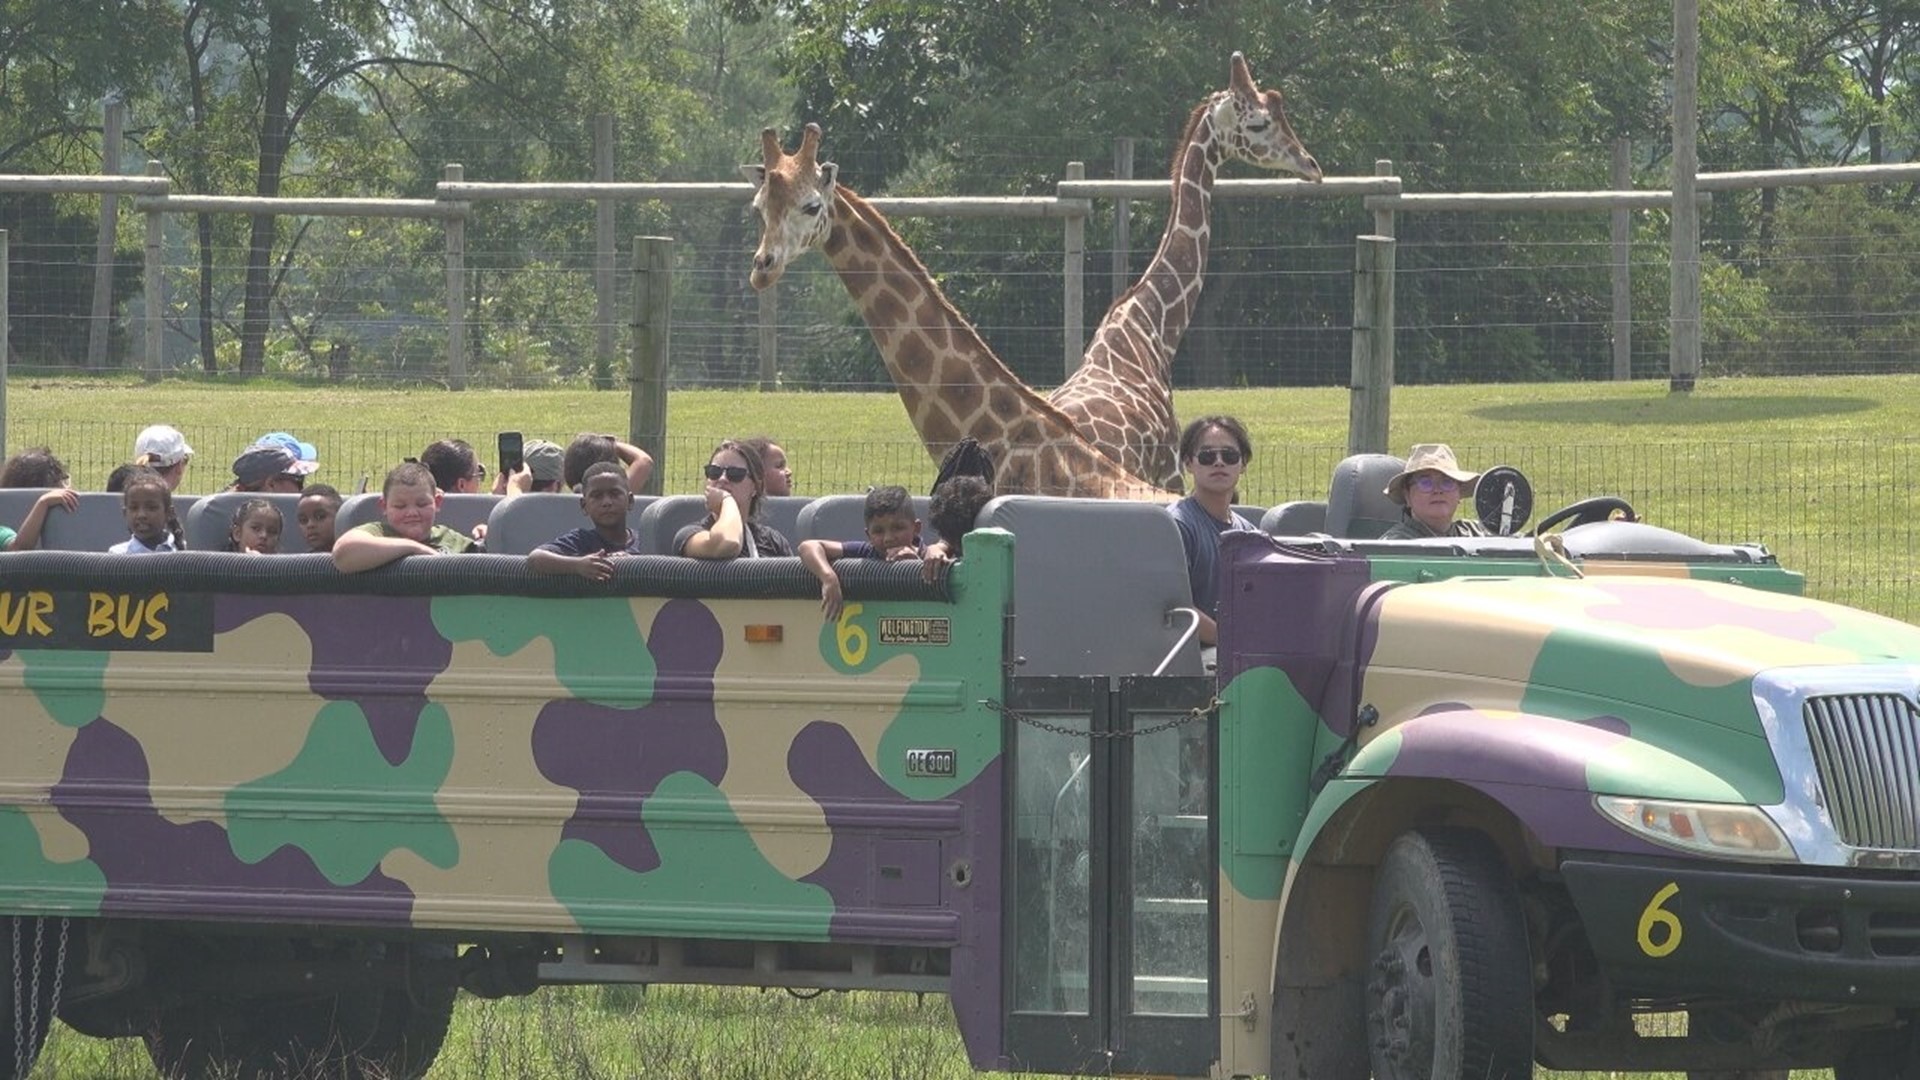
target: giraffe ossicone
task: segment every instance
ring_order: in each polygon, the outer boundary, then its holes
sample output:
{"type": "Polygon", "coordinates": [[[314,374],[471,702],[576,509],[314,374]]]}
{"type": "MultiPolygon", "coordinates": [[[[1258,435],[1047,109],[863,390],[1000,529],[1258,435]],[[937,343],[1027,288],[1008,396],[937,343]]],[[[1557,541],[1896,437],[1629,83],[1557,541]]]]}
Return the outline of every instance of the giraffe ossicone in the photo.
{"type": "Polygon", "coordinates": [[[1208,96],[1192,109],[1171,161],[1172,196],[1162,240],[1140,278],[1114,302],[1093,334],[1080,367],[1048,397],[1089,441],[1128,470],[1165,488],[1179,490],[1181,473],[1176,451],[1180,429],[1172,403],[1172,365],[1176,350],[1198,306],[1208,260],[1212,193],[1219,169],[1227,160],[1294,174],[1315,184],[1323,178],[1321,168],[1293,131],[1280,90],[1258,86],[1242,53],[1231,55],[1229,87],[1208,96]]]}

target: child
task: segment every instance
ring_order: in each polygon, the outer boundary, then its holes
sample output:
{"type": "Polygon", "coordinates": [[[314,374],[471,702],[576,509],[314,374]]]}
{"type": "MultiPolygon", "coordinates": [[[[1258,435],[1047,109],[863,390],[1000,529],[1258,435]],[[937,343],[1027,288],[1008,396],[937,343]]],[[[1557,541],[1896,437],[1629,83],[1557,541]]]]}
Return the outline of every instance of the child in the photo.
{"type": "Polygon", "coordinates": [[[57,504],[70,513],[78,508],[78,495],[69,488],[61,487],[47,490],[35,501],[17,531],[0,524],[0,550],[11,551],[22,551],[34,549],[39,546],[46,519],[52,508],[57,504]]]}
{"type": "Polygon", "coordinates": [[[252,499],[244,502],[238,507],[232,519],[229,538],[225,550],[232,552],[243,552],[259,554],[278,554],[285,520],[279,509],[266,499],[252,499]]]}
{"type": "Polygon", "coordinates": [[[986,481],[975,475],[957,475],[936,485],[929,509],[931,523],[939,539],[927,548],[924,557],[924,579],[929,582],[936,580],[940,569],[959,559],[965,534],[972,529],[980,511],[993,497],[993,490],[986,481]]]}
{"type": "Polygon", "coordinates": [[[574,574],[590,581],[606,581],[613,575],[613,557],[640,553],[638,538],[626,523],[633,500],[625,469],[613,462],[599,462],[589,467],[584,474],[580,503],[583,512],[592,523],[593,528],[578,528],[536,548],[526,559],[529,571],[549,575],[574,574]]]}
{"type": "Polygon", "coordinates": [[[330,553],[335,545],[337,515],[343,499],[336,489],[326,484],[314,484],[305,488],[296,508],[296,523],[302,532],[310,552],[330,553]]]}
{"type": "Polygon", "coordinates": [[[863,514],[867,539],[863,541],[806,540],[800,544],[798,554],[803,564],[821,583],[821,605],[827,622],[839,620],[843,605],[842,586],[831,561],[841,558],[895,561],[903,559],[920,559],[924,553],[920,540],[921,522],[913,516],[911,497],[904,487],[890,485],[873,488],[867,494],[863,514]]]}
{"type": "Polygon", "coordinates": [[[142,467],[129,477],[122,491],[124,520],[131,534],[128,540],[111,546],[108,552],[116,554],[140,554],[178,551],[182,549],[167,528],[172,515],[171,492],[162,476],[152,468],[142,467]]]}
{"type": "Polygon", "coordinates": [[[472,551],[474,542],[456,531],[434,521],[443,497],[426,465],[408,461],[387,472],[380,501],[383,520],[356,527],[339,536],[331,550],[337,567],[343,574],[370,570],[413,554],[451,554],[472,551]]]}

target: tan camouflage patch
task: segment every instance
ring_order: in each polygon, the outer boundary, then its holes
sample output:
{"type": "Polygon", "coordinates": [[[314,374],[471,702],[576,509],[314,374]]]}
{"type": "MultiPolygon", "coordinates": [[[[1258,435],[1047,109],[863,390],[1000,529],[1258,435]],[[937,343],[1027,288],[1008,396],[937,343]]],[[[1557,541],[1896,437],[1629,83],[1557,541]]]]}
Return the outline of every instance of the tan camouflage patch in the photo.
{"type": "Polygon", "coordinates": [[[312,693],[307,680],[313,664],[312,642],[298,622],[284,614],[266,614],[215,637],[213,654],[113,652],[103,678],[108,691],[105,717],[137,740],[147,760],[154,806],[162,818],[177,825],[210,820],[225,827],[225,797],[235,785],[285,770],[305,745],[313,720],[328,701],[312,693]]]}
{"type": "Polygon", "coordinates": [[[51,809],[51,788],[43,779],[60,777],[79,729],[61,724],[44,709],[38,694],[19,691],[25,667],[16,653],[0,663],[0,693],[8,694],[8,732],[5,755],[0,755],[0,804],[19,806],[37,833],[45,858],[60,864],[87,858],[91,848],[84,834],[51,809]]]}
{"type": "MultiPolygon", "coordinates": [[[[1259,900],[1239,893],[1226,873],[1221,872],[1217,884],[1220,906],[1220,996],[1222,1016],[1220,1020],[1221,1074],[1251,1076],[1268,1072],[1270,1031],[1264,1022],[1251,1033],[1236,1014],[1249,992],[1255,998],[1257,1017],[1270,1018],[1281,900],[1259,900]]],[[[1291,885],[1295,864],[1288,859],[1288,869],[1284,888],[1291,885]]]]}
{"type": "Polygon", "coordinates": [[[1417,714],[1419,710],[1433,704],[1436,673],[1446,675],[1447,696],[1483,708],[1518,710],[1546,634],[1530,597],[1516,599],[1476,591],[1470,598],[1451,581],[1392,589],[1378,606],[1378,637],[1363,678],[1361,702],[1372,705],[1380,712],[1382,730],[1417,714]]]}
{"type": "MultiPolygon", "coordinates": [[[[715,715],[728,743],[728,769],[719,787],[728,797],[741,823],[771,865],[795,880],[819,868],[829,853],[832,838],[822,808],[797,786],[787,770],[787,754],[767,748],[790,746],[800,731],[813,722],[831,722],[847,730],[869,762],[876,762],[881,738],[900,710],[912,683],[920,677],[920,666],[912,656],[895,657],[858,676],[833,673],[824,665],[818,648],[820,624],[812,613],[800,623],[784,623],[780,643],[747,643],[745,626],[766,624],[767,605],[746,601],[715,601],[709,605],[723,629],[724,651],[715,673],[715,715]]],[[[781,610],[798,610],[797,605],[781,605],[781,610]]]]}
{"type": "Polygon", "coordinates": [[[580,929],[568,909],[553,897],[546,868],[566,822],[577,809],[578,791],[549,781],[538,769],[531,751],[534,724],[543,703],[572,696],[556,679],[552,640],[541,635],[508,656],[496,656],[479,640],[455,642],[448,667],[426,688],[427,697],[447,711],[454,739],[455,757],[434,803],[455,834],[459,856],[453,867],[437,867],[404,847],[388,853],[381,865],[386,873],[415,892],[414,923],[423,926],[509,926],[573,932],[580,929]]]}

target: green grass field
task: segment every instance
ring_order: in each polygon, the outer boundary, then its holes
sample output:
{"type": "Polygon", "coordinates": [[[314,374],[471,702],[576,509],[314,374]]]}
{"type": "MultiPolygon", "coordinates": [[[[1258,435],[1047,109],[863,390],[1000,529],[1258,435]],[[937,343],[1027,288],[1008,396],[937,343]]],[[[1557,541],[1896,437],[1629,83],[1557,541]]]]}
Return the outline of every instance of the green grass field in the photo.
{"type": "MultiPolygon", "coordinates": [[[[1392,448],[1399,453],[1416,441],[1450,441],[1472,468],[1509,460],[1535,479],[1542,511],[1559,501],[1604,491],[1628,493],[1647,517],[1719,539],[1764,539],[1793,567],[1808,569],[1810,590],[1912,619],[1920,496],[1920,378],[1888,377],[1713,382],[1680,399],[1657,383],[1412,387],[1395,391],[1392,448]]],[[[945,1078],[971,1075],[943,998],[834,993],[806,1002],[778,992],[665,986],[648,994],[608,989],[547,990],[531,998],[488,1003],[464,998],[432,1080],[590,1080],[633,1077],[945,1078]]],[[[441,391],[43,380],[8,387],[7,447],[48,442],[73,465],[79,486],[95,486],[145,424],[162,420],[183,428],[201,452],[185,490],[213,491],[232,455],[257,433],[285,428],[320,445],[324,479],[345,487],[363,473],[375,474],[437,434],[459,434],[480,444],[503,427],[562,440],[581,430],[626,431],[626,396],[578,391],[441,391]]],[[[923,489],[932,471],[891,394],[763,394],[755,392],[680,391],[672,397],[665,488],[687,492],[712,440],[730,434],[770,432],[790,450],[803,494],[897,481],[923,489]]],[[[1326,473],[1345,450],[1348,397],[1342,389],[1182,391],[1176,401],[1183,417],[1229,411],[1247,422],[1256,444],[1247,502],[1323,497],[1326,473]]],[[[155,1075],[137,1040],[95,1041],[61,1029],[34,1074],[35,1080],[148,1080],[155,1075]]]]}
{"type": "MultiPolygon", "coordinates": [[[[1596,494],[1625,495],[1648,520],[1718,542],[1760,541],[1807,576],[1811,594],[1920,622],[1920,484],[1920,376],[1718,380],[1677,398],[1660,382],[1407,387],[1394,391],[1391,450],[1402,455],[1414,442],[1449,441],[1469,468],[1514,464],[1534,481],[1537,518],[1566,502],[1596,494]]],[[[8,388],[6,446],[12,449],[45,442],[66,459],[80,487],[96,487],[128,455],[138,428],[156,421],[181,426],[200,453],[182,489],[191,494],[216,490],[229,478],[226,463],[260,433],[287,428],[319,446],[323,480],[349,491],[440,436],[467,437],[490,462],[493,433],[506,428],[563,442],[580,430],[627,432],[628,395],[580,390],[448,392],[426,389],[67,380],[15,383],[8,388]]],[[[801,494],[864,490],[868,484],[897,482],[924,491],[934,471],[894,395],[692,390],[672,394],[660,478],[665,492],[697,492],[696,475],[714,441],[727,435],[770,433],[788,449],[801,494]]],[[[1345,454],[1349,395],[1342,389],[1182,390],[1175,398],[1182,417],[1229,411],[1248,423],[1256,448],[1241,501],[1266,506],[1293,499],[1324,499],[1331,467],[1345,454]]]]}

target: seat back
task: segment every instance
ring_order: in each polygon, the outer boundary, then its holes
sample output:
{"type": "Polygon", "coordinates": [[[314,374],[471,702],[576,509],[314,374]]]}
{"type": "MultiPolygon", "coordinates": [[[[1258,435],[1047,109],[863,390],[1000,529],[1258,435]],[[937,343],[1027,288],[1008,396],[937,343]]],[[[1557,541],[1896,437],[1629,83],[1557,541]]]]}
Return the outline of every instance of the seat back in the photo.
{"type": "Polygon", "coordinates": [[[265,499],[279,509],[283,518],[280,552],[284,554],[303,554],[309,551],[306,541],[296,522],[297,506],[301,497],[298,493],[223,492],[199,498],[181,518],[188,550],[197,551],[223,551],[231,535],[232,516],[243,503],[256,499],[265,499]]]}
{"type": "Polygon", "coordinates": [[[796,545],[800,539],[798,521],[808,505],[815,501],[813,496],[771,496],[763,498],[761,515],[762,521],[773,528],[796,545]]]}
{"type": "MultiPolygon", "coordinates": [[[[989,502],[976,519],[976,527],[999,527],[1014,533],[1016,591],[1015,652],[1025,660],[1018,673],[1026,675],[1151,674],[1161,665],[1190,624],[1190,617],[1169,613],[1192,604],[1185,553],[1176,524],[1163,506],[1140,502],[1031,496],[1001,496],[989,502]]],[[[1197,637],[1189,637],[1163,674],[1190,675],[1203,674],[1197,637]]]]}
{"type": "Polygon", "coordinates": [[[1324,531],[1335,537],[1361,539],[1376,538],[1401,520],[1401,507],[1384,494],[1385,484],[1406,467],[1403,459],[1386,454],[1359,454],[1346,457],[1335,467],[1330,484],[1324,531]]]}
{"type": "Polygon", "coordinates": [[[1305,536],[1312,533],[1326,532],[1328,503],[1319,501],[1296,501],[1280,504],[1266,511],[1258,521],[1262,530],[1272,536],[1305,536]]]}
{"type": "MultiPolygon", "coordinates": [[[[789,535],[796,542],[806,539],[845,541],[865,539],[865,510],[866,496],[862,494],[840,494],[817,497],[800,513],[797,535],[789,535]]],[[[930,496],[912,496],[913,515],[922,523],[921,538],[923,543],[930,543],[936,538],[928,522],[930,510],[930,496]]]]}
{"type": "MultiPolygon", "coordinates": [[[[493,509],[488,518],[487,549],[489,553],[514,555],[527,554],[539,546],[577,528],[588,527],[590,523],[581,509],[581,497],[571,493],[534,492],[502,499],[493,509]]],[[[657,500],[655,495],[637,495],[628,514],[628,526],[639,536],[641,517],[645,507],[657,500]]]]}
{"type": "MultiPolygon", "coordinates": [[[[494,507],[502,498],[489,493],[455,493],[445,495],[434,522],[469,536],[474,526],[487,522],[494,507]]],[[[350,529],[381,519],[380,494],[373,492],[348,496],[342,503],[335,532],[344,533],[350,529]]]]}
{"type": "Polygon", "coordinates": [[[649,554],[673,554],[672,546],[675,535],[684,526],[702,521],[707,513],[704,495],[678,494],[658,497],[643,510],[637,531],[642,551],[649,554]]]}
{"type": "Polygon", "coordinates": [[[78,506],[72,513],[58,508],[49,511],[43,531],[41,547],[47,550],[104,552],[112,545],[128,539],[129,533],[122,510],[122,493],[83,492],[78,495],[78,506]]]}

